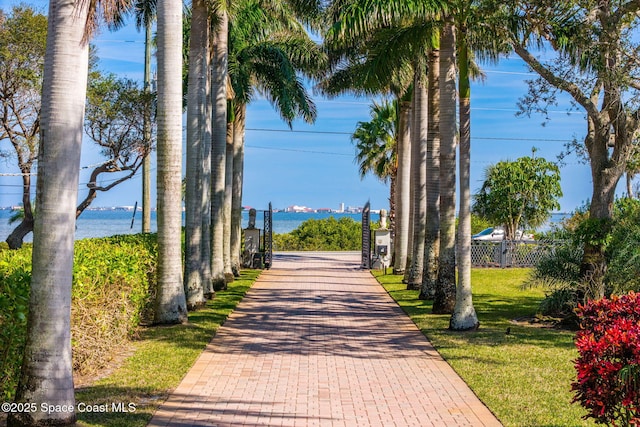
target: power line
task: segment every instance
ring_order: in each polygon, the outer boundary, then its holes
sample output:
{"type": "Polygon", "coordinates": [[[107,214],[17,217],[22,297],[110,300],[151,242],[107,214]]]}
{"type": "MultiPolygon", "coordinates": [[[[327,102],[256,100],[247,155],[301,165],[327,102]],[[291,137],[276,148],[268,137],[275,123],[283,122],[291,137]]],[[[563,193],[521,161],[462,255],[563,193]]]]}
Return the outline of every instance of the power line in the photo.
{"type": "MultiPolygon", "coordinates": [[[[246,131],[290,133],[311,134],[347,135],[352,135],[352,132],[336,131],[323,131],[301,130],[280,129],[258,128],[245,128],[246,131]]],[[[513,138],[505,137],[480,137],[472,136],[471,139],[482,140],[513,141],[542,142],[570,142],[569,139],[533,138],[511,137],[513,138]]]]}

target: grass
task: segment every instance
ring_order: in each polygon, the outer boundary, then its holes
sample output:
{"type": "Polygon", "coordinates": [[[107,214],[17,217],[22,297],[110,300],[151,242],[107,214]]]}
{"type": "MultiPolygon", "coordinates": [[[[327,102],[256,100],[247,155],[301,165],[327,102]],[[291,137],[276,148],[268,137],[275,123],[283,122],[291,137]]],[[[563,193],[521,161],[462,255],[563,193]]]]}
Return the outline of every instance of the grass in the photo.
{"type": "Polygon", "coordinates": [[[448,330],[449,315],[431,315],[431,302],[418,300],[416,291],[407,291],[401,276],[376,274],[377,278],[428,338],[447,361],[505,426],[591,426],[596,424],[581,418],[586,412],[577,404],[572,404],[571,382],[575,379],[573,360],[578,356],[573,342],[574,332],[513,324],[512,319],[535,314],[538,304],[544,295],[541,289],[523,289],[521,285],[529,273],[529,269],[473,269],[472,274],[474,304],[480,323],[480,329],[475,332],[453,332],[448,330]],[[505,333],[510,327],[510,334],[505,333]]]}
{"type": "Polygon", "coordinates": [[[107,412],[77,412],[79,426],[117,426],[127,427],[146,426],[157,408],[168,396],[169,392],[176,387],[224,321],[237,305],[260,273],[254,270],[244,270],[240,278],[229,284],[228,290],[217,293],[204,309],[189,314],[189,323],[185,325],[143,328],[140,332],[140,337],[134,344],[133,352],[113,373],[89,386],[76,391],[76,405],[106,405],[107,412]],[[133,409],[129,412],[111,410],[114,405],[123,404],[125,409],[133,409]]]}

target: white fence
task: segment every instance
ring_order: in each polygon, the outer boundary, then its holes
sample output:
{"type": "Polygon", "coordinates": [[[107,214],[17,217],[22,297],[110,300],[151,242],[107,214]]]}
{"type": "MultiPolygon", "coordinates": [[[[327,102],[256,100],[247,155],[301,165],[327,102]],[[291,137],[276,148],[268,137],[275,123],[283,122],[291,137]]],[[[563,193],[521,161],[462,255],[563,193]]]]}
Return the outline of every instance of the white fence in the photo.
{"type": "Polygon", "coordinates": [[[542,256],[552,251],[561,242],[555,241],[505,241],[498,242],[472,241],[471,250],[471,261],[473,266],[478,267],[497,267],[501,268],[510,267],[529,267],[533,266],[540,260],[542,256]]]}

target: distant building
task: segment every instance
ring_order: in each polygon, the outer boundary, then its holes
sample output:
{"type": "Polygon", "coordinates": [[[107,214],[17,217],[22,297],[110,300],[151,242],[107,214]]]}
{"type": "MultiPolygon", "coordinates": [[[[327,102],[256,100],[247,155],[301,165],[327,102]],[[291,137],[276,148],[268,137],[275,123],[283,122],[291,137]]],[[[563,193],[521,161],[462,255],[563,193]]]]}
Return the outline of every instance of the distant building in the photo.
{"type": "Polygon", "coordinates": [[[331,213],[332,211],[332,209],[328,208],[320,208],[316,209],[316,212],[321,213],[331,213]]]}
{"type": "Polygon", "coordinates": [[[303,206],[293,205],[288,207],[285,210],[285,212],[293,212],[297,213],[306,212],[313,212],[313,209],[303,206]]]}
{"type": "Polygon", "coordinates": [[[345,210],[345,203],[340,203],[338,211],[338,213],[343,213],[345,210]]]}

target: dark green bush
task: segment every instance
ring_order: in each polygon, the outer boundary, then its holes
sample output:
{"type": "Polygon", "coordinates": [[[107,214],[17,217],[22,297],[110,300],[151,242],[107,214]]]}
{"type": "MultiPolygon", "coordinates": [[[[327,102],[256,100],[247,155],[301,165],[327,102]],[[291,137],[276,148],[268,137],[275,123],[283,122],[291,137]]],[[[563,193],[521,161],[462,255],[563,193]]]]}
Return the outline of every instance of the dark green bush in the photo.
{"type": "Polygon", "coordinates": [[[580,207],[573,216],[564,221],[562,228],[555,233],[555,238],[563,242],[540,261],[533,270],[528,285],[544,285],[548,290],[547,297],[541,305],[541,313],[551,315],[573,315],[573,309],[579,304],[584,303],[590,294],[589,283],[583,283],[580,276],[580,266],[582,259],[582,247],[585,241],[604,244],[608,267],[605,277],[606,295],[625,293],[629,291],[640,291],[640,201],[626,198],[616,201],[613,219],[606,221],[591,221],[588,216],[588,207],[580,207]]]}
{"type": "Polygon", "coordinates": [[[305,221],[296,229],[289,233],[274,235],[274,243],[275,249],[282,251],[340,251],[361,250],[361,245],[362,227],[360,222],[348,217],[341,217],[338,221],[335,217],[331,217],[324,219],[310,219],[305,221]]]}
{"type": "Polygon", "coordinates": [[[0,398],[4,401],[11,400],[18,381],[19,371],[25,344],[29,294],[29,285],[31,274],[31,247],[13,251],[7,250],[0,250],[0,398]]]}
{"type": "Polygon", "coordinates": [[[616,203],[615,212],[615,222],[607,248],[607,255],[609,263],[606,278],[607,285],[615,294],[623,294],[631,291],[640,292],[640,200],[632,199],[621,199],[616,203]]]}
{"type": "MultiPolygon", "coordinates": [[[[81,240],[76,242],[72,294],[72,342],[74,372],[81,374],[87,374],[104,366],[133,334],[145,314],[148,302],[153,294],[150,290],[151,284],[155,283],[156,235],[145,234],[81,240]]],[[[2,344],[0,355],[0,395],[5,401],[12,399],[17,383],[26,334],[26,320],[28,312],[29,285],[31,274],[31,248],[25,248],[17,251],[0,250],[0,336],[2,344]]]]}

